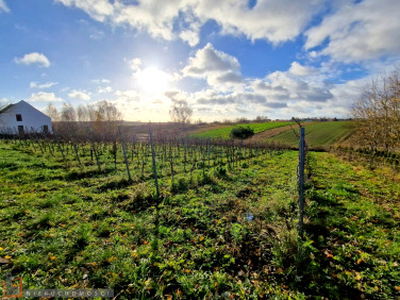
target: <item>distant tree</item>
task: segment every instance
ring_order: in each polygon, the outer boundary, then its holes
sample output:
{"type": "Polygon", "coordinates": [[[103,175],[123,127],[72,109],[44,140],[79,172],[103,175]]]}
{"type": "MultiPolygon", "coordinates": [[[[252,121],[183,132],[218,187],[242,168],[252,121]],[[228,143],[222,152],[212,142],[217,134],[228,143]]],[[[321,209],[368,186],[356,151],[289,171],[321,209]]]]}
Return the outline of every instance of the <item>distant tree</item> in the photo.
{"type": "Polygon", "coordinates": [[[222,124],[232,124],[235,122],[229,119],[224,119],[222,122],[222,124]]]}
{"type": "Polygon", "coordinates": [[[253,129],[248,126],[245,127],[241,126],[236,126],[231,130],[230,135],[231,138],[235,138],[243,140],[251,137],[255,134],[253,129]]]}
{"type": "Polygon", "coordinates": [[[51,103],[49,103],[46,108],[45,110],[45,114],[50,117],[53,122],[61,121],[60,120],[60,114],[55,106],[51,103]]]}
{"type": "Polygon", "coordinates": [[[255,122],[259,122],[259,123],[263,122],[267,122],[270,121],[267,116],[257,116],[254,120],[255,122]]]}
{"type": "Polygon", "coordinates": [[[90,108],[94,110],[88,115],[93,114],[94,120],[93,128],[97,136],[101,136],[104,138],[115,140],[116,130],[118,124],[122,121],[122,116],[121,112],[117,109],[116,105],[108,101],[104,100],[99,102],[93,107],[90,108]]]}
{"type": "MultiPolygon", "coordinates": [[[[77,123],[76,125],[77,116],[75,108],[69,103],[63,103],[63,105],[60,113],[59,114],[59,118],[55,128],[56,133],[66,136],[70,136],[77,131],[77,123]]],[[[50,113],[52,109],[52,107],[51,106],[49,109],[50,113]]],[[[56,115],[54,109],[53,111],[54,115],[56,115]]]]}
{"type": "Polygon", "coordinates": [[[74,107],[69,103],[64,103],[61,112],[61,121],[66,122],[74,122],[77,120],[76,116],[76,111],[74,107]]]}
{"type": "Polygon", "coordinates": [[[122,119],[122,115],[120,111],[117,109],[116,105],[108,101],[104,100],[98,103],[95,110],[96,120],[107,121],[112,122],[116,121],[120,121],[122,119]]]}
{"type": "Polygon", "coordinates": [[[202,121],[202,120],[200,117],[196,122],[197,125],[203,125],[208,124],[206,122],[202,121]]]}
{"type": "Polygon", "coordinates": [[[181,126],[182,129],[186,124],[190,122],[190,119],[193,113],[193,110],[191,109],[186,101],[180,100],[182,101],[176,101],[172,106],[169,112],[171,119],[175,122],[179,123],[181,126]]]}
{"type": "Polygon", "coordinates": [[[243,117],[239,117],[241,118],[238,118],[234,121],[238,124],[241,123],[248,123],[250,122],[247,118],[243,117]]]}
{"type": "Polygon", "coordinates": [[[114,103],[104,100],[95,104],[81,105],[75,109],[70,103],[64,103],[61,111],[59,114],[54,106],[50,105],[47,107],[46,111],[53,120],[60,121],[56,126],[57,132],[68,137],[72,135],[76,136],[81,134],[86,136],[88,128],[92,128],[92,137],[99,139],[110,139],[115,140],[117,125],[122,121],[122,115],[114,103]]]}
{"type": "Polygon", "coordinates": [[[85,122],[92,121],[90,117],[89,110],[88,111],[89,106],[79,105],[76,110],[77,116],[77,121],[80,122],[85,122]]]}

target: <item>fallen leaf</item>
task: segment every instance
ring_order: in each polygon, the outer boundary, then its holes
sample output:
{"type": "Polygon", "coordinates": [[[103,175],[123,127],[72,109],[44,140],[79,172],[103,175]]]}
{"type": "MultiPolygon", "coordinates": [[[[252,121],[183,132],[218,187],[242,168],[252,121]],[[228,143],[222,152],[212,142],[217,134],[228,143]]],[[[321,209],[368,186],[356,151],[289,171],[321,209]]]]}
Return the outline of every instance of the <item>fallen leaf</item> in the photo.
{"type": "Polygon", "coordinates": [[[326,258],[333,258],[333,255],[327,250],[325,250],[324,253],[326,256],[326,258]]]}
{"type": "Polygon", "coordinates": [[[360,273],[358,272],[356,272],[356,278],[355,276],[356,280],[361,280],[362,278],[360,273]]]}
{"type": "Polygon", "coordinates": [[[176,292],[177,296],[181,299],[183,294],[182,293],[179,288],[176,292]]]}

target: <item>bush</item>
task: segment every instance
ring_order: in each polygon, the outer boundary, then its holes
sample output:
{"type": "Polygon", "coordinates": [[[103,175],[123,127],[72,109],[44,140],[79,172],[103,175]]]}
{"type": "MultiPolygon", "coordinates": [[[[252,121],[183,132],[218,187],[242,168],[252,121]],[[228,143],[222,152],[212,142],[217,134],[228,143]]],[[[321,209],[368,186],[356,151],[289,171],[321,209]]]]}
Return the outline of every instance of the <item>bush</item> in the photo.
{"type": "Polygon", "coordinates": [[[245,127],[241,126],[236,126],[231,130],[230,135],[231,138],[237,138],[243,140],[251,137],[255,134],[253,129],[248,126],[245,127]]]}

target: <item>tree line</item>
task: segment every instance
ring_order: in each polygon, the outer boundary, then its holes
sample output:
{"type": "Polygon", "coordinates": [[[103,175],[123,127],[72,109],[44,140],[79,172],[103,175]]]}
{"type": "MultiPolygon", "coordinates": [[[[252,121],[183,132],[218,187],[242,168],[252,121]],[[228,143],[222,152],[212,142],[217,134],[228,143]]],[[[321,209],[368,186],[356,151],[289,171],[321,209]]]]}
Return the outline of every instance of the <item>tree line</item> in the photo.
{"type": "Polygon", "coordinates": [[[47,106],[45,112],[53,121],[53,130],[58,134],[65,136],[83,134],[87,131],[91,131],[92,135],[96,136],[100,135],[105,136],[112,136],[116,134],[116,126],[120,124],[122,120],[122,114],[118,109],[115,104],[105,100],[103,100],[92,104],[80,105],[76,108],[69,103],[64,103],[60,111],[51,103],[47,106]]]}

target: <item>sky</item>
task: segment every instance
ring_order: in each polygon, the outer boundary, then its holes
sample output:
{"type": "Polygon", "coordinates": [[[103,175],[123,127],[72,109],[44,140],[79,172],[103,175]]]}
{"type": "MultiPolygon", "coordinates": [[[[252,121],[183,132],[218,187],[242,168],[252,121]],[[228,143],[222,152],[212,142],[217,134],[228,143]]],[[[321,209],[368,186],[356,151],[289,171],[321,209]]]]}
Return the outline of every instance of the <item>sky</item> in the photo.
{"type": "Polygon", "coordinates": [[[400,0],[395,0],[133,0],[0,0],[0,103],[15,103],[22,99],[43,111],[50,102],[60,109],[65,102],[75,106],[91,104],[104,99],[116,104],[126,121],[170,121],[169,110],[175,102],[185,100],[193,111],[192,121],[210,121],[241,118],[253,119],[257,116],[279,119],[314,117],[349,117],[352,104],[359,98],[365,85],[400,62],[400,0]]]}

